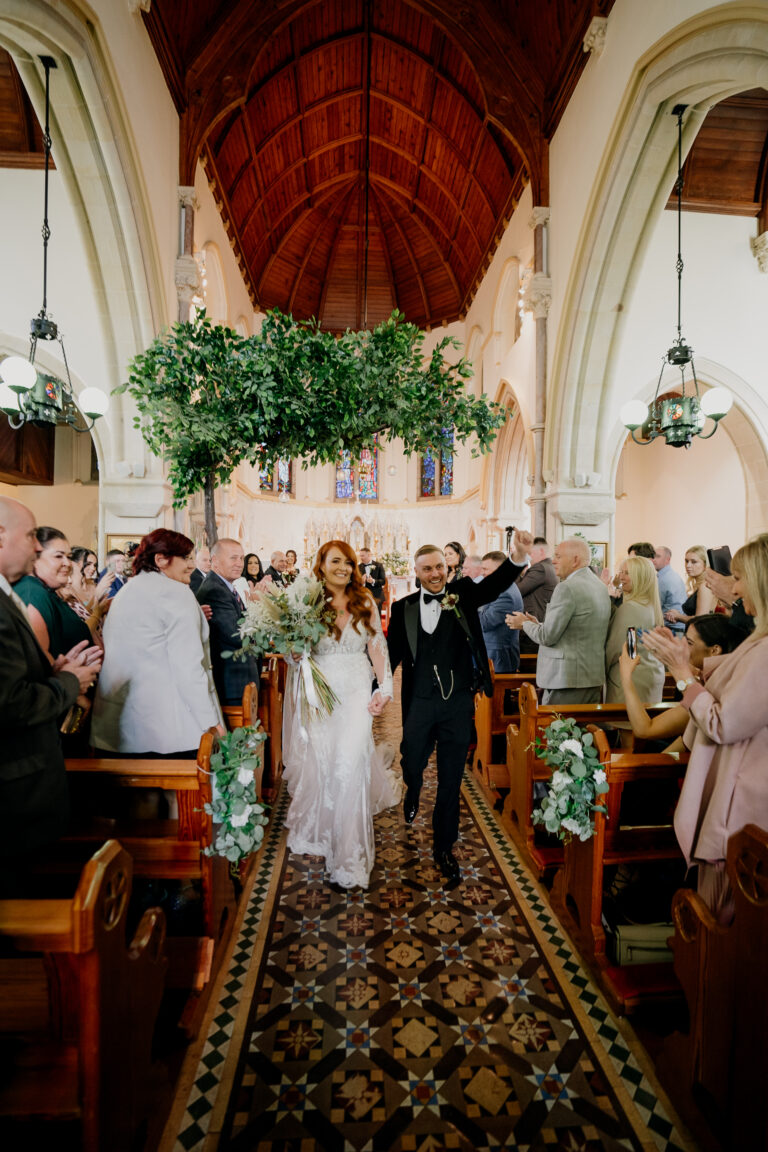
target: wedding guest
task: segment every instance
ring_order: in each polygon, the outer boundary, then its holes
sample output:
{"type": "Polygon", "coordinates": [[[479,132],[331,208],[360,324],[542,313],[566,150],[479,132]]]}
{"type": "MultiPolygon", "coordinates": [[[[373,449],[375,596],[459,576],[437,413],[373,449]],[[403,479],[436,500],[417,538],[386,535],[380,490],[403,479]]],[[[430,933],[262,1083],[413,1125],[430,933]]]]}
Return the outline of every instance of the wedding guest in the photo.
{"type": "MultiPolygon", "coordinates": [[[[671,567],[671,550],[663,545],[656,548],[653,561],[657,574],[660,599],[663,617],[667,620],[667,613],[671,611],[681,611],[683,602],[686,596],[685,584],[682,579],[671,567]]],[[[682,623],[674,622],[670,626],[674,632],[683,633],[682,623]]]]}
{"type": "Polygon", "coordinates": [[[683,738],[691,756],[674,820],[678,841],[689,865],[698,864],[697,888],[701,897],[722,924],[729,923],[733,915],[733,897],[725,866],[729,838],[749,822],[768,829],[768,777],[764,768],[768,759],[768,534],[760,535],[742,547],[734,555],[731,568],[736,578],[735,591],[743,598],[745,610],[755,617],[755,631],[732,652],[707,661],[699,684],[685,640],[660,629],[644,635],[643,641],[666,665],[683,693],[682,704],[691,718],[683,738]]]}
{"type": "Polygon", "coordinates": [[[211,570],[211,556],[210,549],[206,546],[202,546],[195,552],[195,562],[196,566],[191,575],[190,580],[190,588],[195,594],[205,578],[211,570]]]}
{"type": "Polygon", "coordinates": [[[208,645],[209,627],[195,598],[189,594],[189,580],[194,567],[193,543],[185,535],[166,529],[156,529],[142,539],[134,560],[134,576],[113,603],[104,626],[105,658],[93,708],[92,741],[97,748],[119,753],[150,754],[184,758],[195,758],[202,733],[214,725],[223,733],[222,716],[213,681],[208,645]]]}
{"type": "Polygon", "coordinates": [[[34,562],[33,572],[21,578],[13,590],[26,603],[29,622],[42,649],[54,660],[82,642],[92,645],[92,636],[87,623],[58,594],[68,583],[72,567],[69,543],[62,533],[55,528],[40,526],[36,531],[41,550],[34,562]]]}
{"type": "Polygon", "coordinates": [[[245,604],[235,584],[243,570],[243,549],[236,540],[223,538],[218,540],[211,551],[211,570],[196,592],[198,603],[210,606],[210,650],[214,681],[221,705],[240,705],[246,684],[260,682],[260,661],[252,655],[240,660],[224,655],[240,648],[238,624],[245,611],[245,604]]]}
{"type": "MultiPolygon", "coordinates": [[[[672,740],[683,735],[689,721],[688,711],[681,703],[652,717],[647,712],[645,704],[638,693],[633,677],[634,671],[639,665],[645,646],[639,641],[634,659],[630,658],[625,643],[620,656],[619,667],[624,699],[632,730],[635,736],[645,740],[672,740]]],[[[689,620],[685,627],[685,638],[688,646],[689,662],[697,678],[701,680],[705,660],[731,652],[746,638],[746,633],[740,633],[731,626],[727,617],[721,614],[711,614],[689,620]]],[[[669,746],[668,751],[682,751],[684,746],[681,740],[669,746]]]]}
{"type": "Polygon", "coordinates": [[[483,578],[483,558],[477,554],[466,555],[462,568],[463,575],[471,579],[477,583],[483,578]]]}
{"type": "MultiPolygon", "coordinates": [[[[613,614],[608,632],[605,655],[606,675],[606,690],[605,699],[607,703],[623,702],[624,696],[619,666],[621,653],[626,641],[628,628],[633,626],[639,633],[663,624],[656,572],[652,561],[647,557],[630,556],[620,564],[618,572],[619,586],[623,596],[622,602],[613,614]]],[[[641,700],[647,703],[656,703],[662,700],[665,672],[663,665],[644,647],[639,646],[640,659],[634,668],[634,684],[641,700]]]]}
{"type": "Polygon", "coordinates": [[[247,553],[244,558],[243,570],[240,575],[245,579],[252,588],[256,586],[263,579],[265,574],[259,556],[254,553],[247,553]]]}
{"type": "Polygon", "coordinates": [[[273,582],[277,585],[283,587],[286,582],[284,578],[284,574],[288,566],[288,562],[285,554],[280,551],[275,551],[271,554],[270,561],[270,565],[267,569],[265,575],[270,576],[273,582]]]}
{"type": "MultiPolygon", "coordinates": [[[[539,622],[543,621],[547,605],[551,599],[559,581],[553,565],[550,553],[550,547],[545,537],[537,536],[533,540],[529,555],[530,565],[518,579],[517,585],[523,599],[524,611],[536,618],[539,622]]],[[[520,631],[520,652],[536,653],[539,647],[524,631],[520,631]]]]}
{"type": "MultiPolygon", "coordinates": [[[[523,611],[523,599],[518,586],[514,581],[492,601],[478,608],[478,614],[486,647],[488,659],[492,661],[495,674],[518,672],[520,662],[519,631],[509,629],[505,622],[507,614],[523,611]]],[[[481,560],[481,579],[490,575],[497,570],[507,557],[501,550],[488,552],[481,560]]],[[[466,570],[467,566],[466,561],[464,567],[465,576],[470,575],[466,570]]]]}
{"type": "Polygon", "coordinates": [[[284,581],[289,583],[293,582],[299,574],[299,569],[297,563],[297,554],[294,550],[290,549],[285,552],[287,564],[284,574],[284,581]]]}
{"type": "Polygon", "coordinates": [[[737,579],[732,575],[726,575],[707,568],[704,575],[705,583],[716,598],[719,604],[729,613],[728,618],[732,626],[739,632],[748,633],[754,629],[754,620],[752,616],[745,612],[742,599],[736,596],[733,590],[737,579]]]}
{"type": "Polygon", "coordinates": [[[107,552],[105,567],[99,575],[96,593],[98,599],[105,598],[111,600],[126,583],[127,577],[125,573],[126,555],[122,550],[114,549],[107,552]]]}
{"type": "Polygon", "coordinates": [[[628,548],[628,556],[635,556],[644,557],[654,561],[656,550],[650,542],[639,542],[631,544],[628,548]]]}
{"type": "Polygon", "coordinates": [[[602,696],[605,668],[605,645],[611,613],[609,595],[604,585],[591,569],[589,544],[580,537],[570,537],[559,543],[555,549],[553,563],[559,582],[546,608],[543,623],[530,613],[514,613],[507,616],[507,627],[521,629],[539,645],[536,674],[538,686],[543,689],[543,703],[599,703],[602,696]]]}
{"type": "Polygon", "coordinates": [[[708,560],[706,550],[701,546],[694,546],[685,553],[685,564],[687,576],[687,597],[680,610],[670,609],[665,614],[665,620],[669,623],[684,623],[693,617],[714,612],[716,599],[706,582],[706,573],[708,569],[708,560]]]}
{"type": "Polygon", "coordinates": [[[380,610],[383,603],[386,584],[386,573],[383,565],[373,560],[371,550],[366,547],[359,549],[359,562],[358,567],[363,583],[374,598],[380,610]]]}
{"type": "Polygon", "coordinates": [[[465,560],[466,554],[462,545],[456,541],[447,543],[443,551],[447,568],[447,584],[459,579],[463,576],[462,566],[465,560]]]}
{"type": "Polygon", "coordinates": [[[33,861],[65,831],[69,805],[67,782],[59,730],[60,722],[77,699],[90,687],[99,671],[101,653],[80,643],[53,662],[40,646],[27,618],[27,608],[11,586],[29,575],[41,547],[36,534],[34,517],[28,508],[13,498],[0,498],[0,700],[0,898],[23,896],[33,861]]]}
{"type": "Polygon", "coordinates": [[[91,550],[77,545],[70,552],[71,568],[68,583],[59,590],[59,595],[88,626],[94,643],[101,644],[101,638],[105,600],[100,604],[97,600],[95,594],[96,583],[94,578],[97,571],[97,557],[91,550]]]}

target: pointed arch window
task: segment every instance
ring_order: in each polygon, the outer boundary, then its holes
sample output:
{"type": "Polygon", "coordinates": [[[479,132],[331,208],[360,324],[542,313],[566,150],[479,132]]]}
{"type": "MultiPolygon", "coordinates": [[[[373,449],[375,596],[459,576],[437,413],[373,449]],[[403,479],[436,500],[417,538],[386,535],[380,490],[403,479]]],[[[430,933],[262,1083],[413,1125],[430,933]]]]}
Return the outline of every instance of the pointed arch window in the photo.
{"type": "Polygon", "coordinates": [[[438,449],[426,451],[419,459],[419,499],[453,496],[454,444],[454,435],[453,428],[443,429],[444,439],[443,443],[438,449]]]}
{"type": "Polygon", "coordinates": [[[263,464],[259,471],[260,490],[262,494],[293,495],[293,462],[288,458],[278,458],[263,464]]]}
{"type": "Polygon", "coordinates": [[[335,485],[335,500],[343,500],[358,499],[362,502],[376,502],[379,497],[379,455],[378,440],[376,436],[373,446],[363,449],[359,459],[355,461],[349,452],[344,450],[339,453],[336,466],[335,485]]]}

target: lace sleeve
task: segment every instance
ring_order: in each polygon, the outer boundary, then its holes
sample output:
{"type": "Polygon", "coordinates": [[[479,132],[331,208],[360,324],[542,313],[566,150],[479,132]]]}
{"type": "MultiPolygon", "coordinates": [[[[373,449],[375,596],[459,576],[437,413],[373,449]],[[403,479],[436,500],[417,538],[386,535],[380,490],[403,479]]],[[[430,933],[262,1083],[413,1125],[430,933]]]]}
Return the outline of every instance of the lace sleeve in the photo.
{"type": "Polygon", "coordinates": [[[389,660],[387,644],[383,635],[379,610],[375,602],[371,620],[375,630],[374,635],[369,637],[367,647],[368,653],[374,669],[379,688],[383,695],[393,698],[393,678],[389,660]]]}

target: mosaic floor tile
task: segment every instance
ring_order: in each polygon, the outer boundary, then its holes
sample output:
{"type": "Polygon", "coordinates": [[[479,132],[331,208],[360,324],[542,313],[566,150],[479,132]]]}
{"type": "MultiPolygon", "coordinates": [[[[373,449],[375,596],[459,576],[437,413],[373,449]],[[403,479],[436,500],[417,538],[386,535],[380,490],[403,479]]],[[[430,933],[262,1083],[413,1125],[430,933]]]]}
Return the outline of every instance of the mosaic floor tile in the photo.
{"type": "Polygon", "coordinates": [[[426,782],[417,821],[409,828],[395,809],[375,821],[377,858],[368,891],[332,892],[318,858],[288,856],[281,827],[288,800],[283,796],[274,810],[259,875],[252,892],[174,1148],[189,1152],[244,1152],[334,1150],[433,1152],[444,1149],[522,1148],[537,1152],[681,1151],[687,1150],[606,1005],[574,957],[570,944],[473,779],[466,778],[462,795],[459,887],[447,892],[431,859],[431,807],[436,783],[433,771],[426,782]]]}

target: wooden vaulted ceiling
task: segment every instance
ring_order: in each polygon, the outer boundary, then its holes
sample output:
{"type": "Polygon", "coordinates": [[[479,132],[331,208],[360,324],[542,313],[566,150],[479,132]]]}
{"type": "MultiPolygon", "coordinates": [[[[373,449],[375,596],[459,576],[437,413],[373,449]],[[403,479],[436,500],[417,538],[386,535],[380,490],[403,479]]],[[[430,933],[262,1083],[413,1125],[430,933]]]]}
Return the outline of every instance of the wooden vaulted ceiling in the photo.
{"type": "Polygon", "coordinates": [[[547,144],[586,59],[581,43],[592,16],[608,12],[613,0],[513,0],[502,5],[495,0],[279,0],[254,6],[251,0],[154,0],[144,18],[182,120],[181,183],[192,184],[197,159],[203,160],[256,307],[278,306],[299,316],[316,316],[331,329],[375,324],[397,307],[423,327],[452,320],[464,315],[526,182],[534,183],[534,203],[547,203],[547,144]]]}
{"type": "Polygon", "coordinates": [[[44,165],[43,134],[17,70],[10,55],[0,48],[0,167],[38,168],[44,165]]]}

